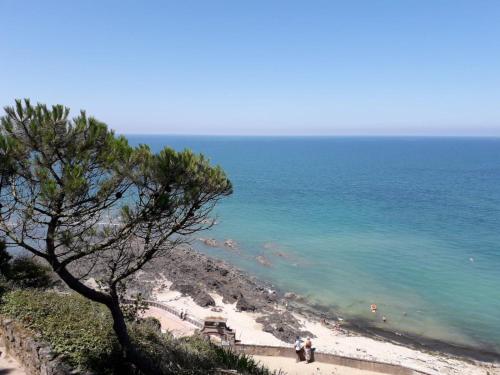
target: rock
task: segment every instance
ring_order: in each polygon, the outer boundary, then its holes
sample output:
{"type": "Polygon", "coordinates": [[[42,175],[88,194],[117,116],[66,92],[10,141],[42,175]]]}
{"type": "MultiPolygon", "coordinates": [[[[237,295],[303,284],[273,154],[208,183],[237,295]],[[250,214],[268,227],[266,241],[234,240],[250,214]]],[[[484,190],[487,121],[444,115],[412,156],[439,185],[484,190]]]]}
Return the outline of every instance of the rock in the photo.
{"type": "Polygon", "coordinates": [[[199,240],[204,244],[207,246],[212,247],[217,247],[219,246],[217,241],[215,239],[211,238],[203,239],[205,238],[200,238],[199,240]]]}
{"type": "Polygon", "coordinates": [[[266,267],[271,267],[272,265],[270,261],[264,256],[262,255],[260,255],[255,258],[257,261],[257,262],[266,267]]]}
{"type": "Polygon", "coordinates": [[[304,337],[315,337],[311,332],[302,330],[300,323],[293,315],[288,312],[282,313],[274,313],[257,318],[257,322],[263,324],[263,330],[272,334],[281,340],[287,342],[293,342],[293,341],[297,335],[304,337]]]}
{"type": "Polygon", "coordinates": [[[267,302],[273,303],[277,302],[278,298],[277,294],[273,293],[267,293],[265,297],[267,302]]]}
{"type": "Polygon", "coordinates": [[[298,296],[294,293],[292,292],[288,292],[284,294],[284,298],[289,299],[296,299],[297,297],[298,296]]]}
{"type": "Polygon", "coordinates": [[[236,305],[237,312],[238,311],[252,311],[252,312],[256,310],[256,306],[252,304],[242,295],[238,298],[236,305]]]}
{"type": "Polygon", "coordinates": [[[202,307],[215,306],[215,300],[207,293],[203,291],[198,292],[194,298],[193,298],[196,303],[202,307]]]}
{"type": "Polygon", "coordinates": [[[215,301],[207,292],[192,284],[176,283],[172,284],[171,289],[176,290],[180,292],[185,295],[192,297],[195,302],[199,305],[203,307],[211,306],[215,306],[215,301]]]}
{"type": "Polygon", "coordinates": [[[236,250],[238,248],[237,243],[237,242],[231,239],[228,239],[224,241],[224,246],[233,250],[236,250]]]}
{"type": "Polygon", "coordinates": [[[179,291],[181,293],[185,295],[193,296],[195,293],[194,294],[195,289],[193,285],[191,284],[183,283],[179,283],[175,282],[171,285],[170,289],[179,291]]]}

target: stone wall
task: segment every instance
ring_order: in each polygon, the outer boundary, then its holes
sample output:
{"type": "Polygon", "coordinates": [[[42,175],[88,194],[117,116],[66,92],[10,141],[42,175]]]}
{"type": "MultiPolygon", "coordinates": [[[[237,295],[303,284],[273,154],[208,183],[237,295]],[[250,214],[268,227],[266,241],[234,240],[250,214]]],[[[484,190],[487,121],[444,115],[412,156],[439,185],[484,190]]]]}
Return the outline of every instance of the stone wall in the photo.
{"type": "Polygon", "coordinates": [[[0,316],[0,341],[6,349],[7,353],[18,361],[24,368],[25,372],[29,375],[55,375],[78,374],[71,369],[52,353],[49,346],[41,342],[36,336],[28,331],[12,320],[0,316]]]}
{"type": "MultiPolygon", "coordinates": [[[[331,354],[315,352],[314,356],[314,360],[318,362],[331,364],[349,367],[392,375],[428,375],[423,372],[401,366],[385,363],[347,357],[339,356],[331,354]]],[[[295,351],[291,348],[272,346],[238,344],[234,347],[236,351],[251,355],[275,356],[295,358],[296,356],[295,351]]]]}

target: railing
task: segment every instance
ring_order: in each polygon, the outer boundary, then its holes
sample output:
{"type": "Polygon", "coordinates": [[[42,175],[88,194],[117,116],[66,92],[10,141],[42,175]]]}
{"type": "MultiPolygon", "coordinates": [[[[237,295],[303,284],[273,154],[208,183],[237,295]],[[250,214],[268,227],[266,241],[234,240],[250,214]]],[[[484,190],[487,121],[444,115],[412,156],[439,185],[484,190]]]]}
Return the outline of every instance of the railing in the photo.
{"type": "MultiPolygon", "coordinates": [[[[181,318],[181,312],[176,309],[175,308],[155,301],[146,300],[142,301],[149,306],[155,307],[161,309],[170,313],[192,324],[200,329],[205,325],[203,321],[188,315],[181,318]]],[[[125,299],[121,299],[123,303],[130,304],[137,302],[132,299],[125,299]]]]}

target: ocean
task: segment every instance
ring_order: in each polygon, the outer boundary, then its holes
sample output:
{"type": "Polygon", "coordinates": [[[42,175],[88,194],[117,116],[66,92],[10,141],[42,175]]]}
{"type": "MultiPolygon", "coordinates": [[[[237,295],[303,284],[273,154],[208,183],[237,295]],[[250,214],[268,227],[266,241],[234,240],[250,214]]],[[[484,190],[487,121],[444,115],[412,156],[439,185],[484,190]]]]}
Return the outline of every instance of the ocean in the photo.
{"type": "Polygon", "coordinates": [[[210,255],[227,260],[246,271],[272,283],[281,290],[299,293],[332,314],[348,319],[360,319],[378,327],[477,348],[500,352],[500,139],[472,138],[309,137],[230,137],[129,135],[131,144],[146,143],[156,151],[167,145],[177,149],[189,148],[202,153],[224,168],[234,185],[234,193],[216,208],[217,226],[197,237],[214,238],[221,242],[230,238],[238,243],[239,251],[204,246],[199,240],[194,242],[196,248],[210,255]],[[375,315],[369,309],[373,302],[379,307],[375,315]],[[255,259],[260,256],[270,264],[264,265],[255,259]]]}

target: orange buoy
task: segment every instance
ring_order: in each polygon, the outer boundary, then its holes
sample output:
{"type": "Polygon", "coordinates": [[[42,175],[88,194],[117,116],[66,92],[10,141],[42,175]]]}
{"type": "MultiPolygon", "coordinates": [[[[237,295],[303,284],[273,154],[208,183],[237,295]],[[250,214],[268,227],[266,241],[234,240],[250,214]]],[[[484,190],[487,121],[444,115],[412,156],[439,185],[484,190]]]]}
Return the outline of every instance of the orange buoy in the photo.
{"type": "Polygon", "coordinates": [[[376,312],[377,309],[377,305],[375,304],[371,304],[370,308],[373,313],[376,312]]]}

